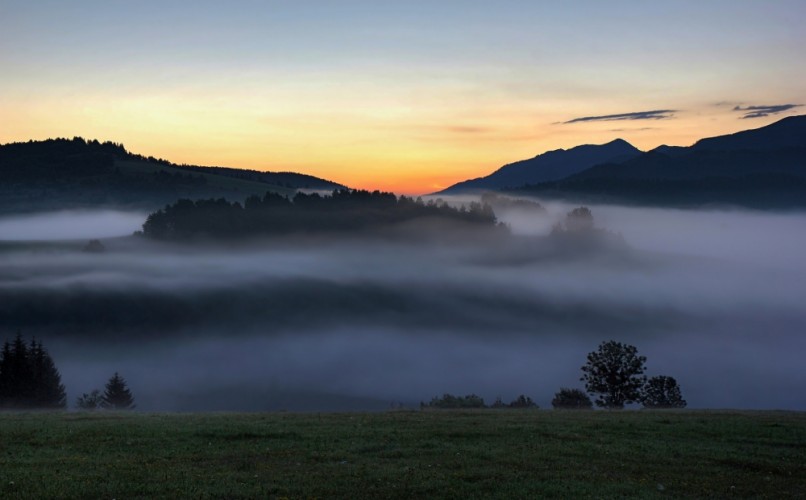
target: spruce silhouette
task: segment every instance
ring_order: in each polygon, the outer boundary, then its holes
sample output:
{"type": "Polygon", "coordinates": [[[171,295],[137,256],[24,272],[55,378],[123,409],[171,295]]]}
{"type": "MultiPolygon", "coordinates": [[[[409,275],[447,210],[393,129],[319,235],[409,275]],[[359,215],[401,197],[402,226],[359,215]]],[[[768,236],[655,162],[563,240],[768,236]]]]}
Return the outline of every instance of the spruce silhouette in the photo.
{"type": "Polygon", "coordinates": [[[61,384],[61,377],[52,359],[42,344],[34,339],[27,345],[19,333],[13,343],[4,342],[0,358],[0,407],[5,408],[28,409],[40,408],[49,409],[60,409],[66,406],[65,386],[61,384]]]}
{"type": "Polygon", "coordinates": [[[127,386],[125,379],[116,372],[110,379],[105,386],[105,391],[101,401],[101,406],[106,409],[117,410],[130,410],[135,408],[134,399],[130,391],[127,386]]]}

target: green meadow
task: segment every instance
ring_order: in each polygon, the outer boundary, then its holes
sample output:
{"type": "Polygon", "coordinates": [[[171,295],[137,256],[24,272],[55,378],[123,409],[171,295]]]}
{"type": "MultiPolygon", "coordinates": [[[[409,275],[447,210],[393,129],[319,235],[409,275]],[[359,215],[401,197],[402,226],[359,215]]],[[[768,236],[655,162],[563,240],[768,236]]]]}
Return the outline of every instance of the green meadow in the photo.
{"type": "Polygon", "coordinates": [[[431,411],[327,414],[238,414],[0,413],[0,498],[524,498],[547,497],[735,497],[802,498],[806,492],[806,413],[710,411],[578,411],[515,410],[431,411]]]}

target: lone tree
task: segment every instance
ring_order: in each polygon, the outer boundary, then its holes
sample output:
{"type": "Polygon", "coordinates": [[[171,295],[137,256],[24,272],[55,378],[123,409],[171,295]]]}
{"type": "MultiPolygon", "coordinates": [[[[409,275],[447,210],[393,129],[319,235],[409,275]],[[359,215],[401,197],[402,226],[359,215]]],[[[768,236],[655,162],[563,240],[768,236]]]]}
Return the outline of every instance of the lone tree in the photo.
{"type": "Polygon", "coordinates": [[[109,380],[105,387],[105,391],[101,399],[101,407],[105,409],[120,410],[130,410],[135,408],[134,399],[130,391],[127,386],[125,379],[116,372],[109,380]]]}
{"type": "Polygon", "coordinates": [[[680,388],[675,379],[669,376],[656,376],[649,379],[645,385],[642,398],[642,402],[645,408],[658,409],[683,408],[687,405],[686,401],[682,398],[680,388]]]}
{"type": "Polygon", "coordinates": [[[588,410],[592,409],[592,401],[586,393],[579,389],[562,388],[559,392],[556,393],[551,403],[553,408],[558,409],[573,409],[588,410]]]}
{"type": "Polygon", "coordinates": [[[27,408],[60,409],[66,406],[65,386],[61,384],[61,377],[52,359],[42,344],[34,339],[27,345],[19,333],[13,343],[4,342],[0,356],[0,408],[27,408]]]}
{"type": "Polygon", "coordinates": [[[644,375],[646,357],[637,355],[637,347],[613,341],[601,343],[597,351],[589,353],[587,357],[587,363],[582,367],[583,375],[580,380],[585,382],[586,392],[599,395],[595,400],[596,406],[612,409],[623,409],[624,405],[641,401],[642,397],[642,390],[647,378],[644,375]]]}

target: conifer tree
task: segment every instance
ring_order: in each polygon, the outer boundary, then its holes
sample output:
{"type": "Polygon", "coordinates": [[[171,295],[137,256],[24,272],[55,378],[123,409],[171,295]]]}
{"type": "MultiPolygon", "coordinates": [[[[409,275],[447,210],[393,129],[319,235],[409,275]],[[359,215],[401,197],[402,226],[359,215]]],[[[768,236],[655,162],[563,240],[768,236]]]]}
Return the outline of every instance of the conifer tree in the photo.
{"type": "Polygon", "coordinates": [[[29,351],[30,355],[30,361],[32,368],[32,399],[33,407],[40,408],[62,408],[66,407],[66,397],[65,388],[61,381],[60,375],[51,358],[40,342],[32,341],[29,351]]]}
{"type": "Polygon", "coordinates": [[[0,357],[0,407],[7,408],[64,408],[66,404],[65,388],[61,383],[61,377],[52,359],[42,344],[34,339],[27,346],[19,333],[13,343],[5,342],[0,357]]]}
{"type": "Polygon", "coordinates": [[[110,378],[105,387],[105,391],[101,401],[101,406],[106,409],[119,410],[130,410],[135,408],[134,399],[130,391],[124,378],[116,373],[110,378]]]}
{"type": "Polygon", "coordinates": [[[6,340],[3,344],[2,352],[0,354],[0,407],[6,406],[6,402],[11,396],[13,392],[13,385],[11,379],[13,371],[13,357],[10,343],[6,340]]]}

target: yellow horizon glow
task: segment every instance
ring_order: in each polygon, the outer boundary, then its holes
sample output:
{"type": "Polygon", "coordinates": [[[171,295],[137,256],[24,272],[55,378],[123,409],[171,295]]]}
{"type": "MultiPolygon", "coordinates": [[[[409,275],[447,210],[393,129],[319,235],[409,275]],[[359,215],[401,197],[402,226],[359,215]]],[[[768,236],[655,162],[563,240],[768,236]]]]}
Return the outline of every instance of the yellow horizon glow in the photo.
{"type": "MultiPolygon", "coordinates": [[[[560,124],[591,109],[576,109],[571,102],[538,103],[526,107],[515,101],[493,99],[471,106],[461,99],[436,104],[418,95],[419,104],[353,90],[318,94],[315,88],[308,91],[252,93],[243,98],[227,93],[204,93],[80,96],[53,95],[46,98],[0,100],[5,125],[0,125],[0,143],[73,136],[123,143],[129,151],[178,163],[272,171],[292,171],[316,176],[355,188],[387,191],[410,195],[428,194],[467,179],[488,175],[502,166],[559,148],[568,148],[583,144],[601,144],[621,137],[640,149],[647,150],[662,144],[687,146],[702,138],[759,127],[780,119],[783,115],[754,120],[739,120],[729,106],[703,106],[698,110],[676,112],[675,118],[665,120],[615,121],[560,124]]],[[[602,107],[602,114],[617,113],[619,109],[602,107]]],[[[638,106],[653,109],[649,102],[638,106]]]]}

